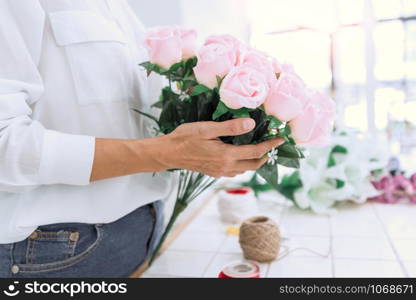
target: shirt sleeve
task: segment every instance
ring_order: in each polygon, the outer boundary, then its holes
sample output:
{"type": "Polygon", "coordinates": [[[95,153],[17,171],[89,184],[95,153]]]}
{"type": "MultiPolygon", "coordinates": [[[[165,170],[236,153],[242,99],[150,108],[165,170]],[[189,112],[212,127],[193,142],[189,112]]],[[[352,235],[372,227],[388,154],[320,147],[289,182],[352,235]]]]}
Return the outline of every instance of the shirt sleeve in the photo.
{"type": "Polygon", "coordinates": [[[85,185],[89,184],[94,155],[95,137],[80,135],[73,135],[47,129],[39,122],[31,118],[33,105],[41,98],[44,89],[42,79],[37,67],[39,60],[44,22],[44,13],[37,1],[0,0],[0,191],[15,192],[43,185],[56,184],[85,185]]]}

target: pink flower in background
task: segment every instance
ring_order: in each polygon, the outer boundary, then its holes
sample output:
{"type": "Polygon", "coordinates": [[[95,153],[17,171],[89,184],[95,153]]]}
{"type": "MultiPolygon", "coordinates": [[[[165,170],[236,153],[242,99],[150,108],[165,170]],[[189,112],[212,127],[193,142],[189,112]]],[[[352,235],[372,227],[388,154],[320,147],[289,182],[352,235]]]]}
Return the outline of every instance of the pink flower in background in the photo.
{"type": "Polygon", "coordinates": [[[329,140],[333,128],[333,124],[335,116],[335,104],[333,100],[327,96],[316,91],[308,90],[307,102],[300,115],[297,116],[292,120],[289,123],[292,133],[292,137],[295,139],[296,143],[305,146],[318,146],[326,144],[329,140]]]}
{"type": "Polygon", "coordinates": [[[197,34],[195,30],[178,29],[178,33],[181,40],[182,56],[183,59],[187,59],[196,56],[196,48],[197,34]]]}
{"type": "Polygon", "coordinates": [[[396,203],[403,200],[407,200],[413,203],[416,203],[416,190],[413,185],[413,181],[412,180],[416,179],[416,174],[413,174],[410,178],[406,178],[402,173],[400,173],[393,175],[387,174],[389,175],[384,176],[378,181],[372,182],[374,187],[383,193],[379,196],[370,198],[370,200],[379,202],[384,203],[396,203]]]}
{"type": "Polygon", "coordinates": [[[217,87],[217,76],[222,78],[229,73],[231,69],[237,65],[240,51],[240,42],[232,36],[226,35],[217,35],[215,36],[210,36],[200,49],[197,56],[198,60],[197,64],[194,69],[195,76],[198,82],[212,89],[213,88],[217,87]]]}
{"type": "Polygon", "coordinates": [[[182,59],[182,44],[176,28],[170,27],[156,27],[148,30],[146,40],[146,44],[149,50],[150,62],[159,66],[165,69],[169,69],[172,65],[181,61],[182,59]]]}
{"type": "Polygon", "coordinates": [[[275,65],[275,70],[278,66],[281,72],[278,80],[275,80],[266,101],[264,105],[266,113],[275,117],[281,121],[286,122],[290,121],[302,113],[309,96],[305,85],[303,81],[293,70],[290,66],[284,65],[283,66],[275,65]]]}
{"type": "Polygon", "coordinates": [[[224,78],[220,90],[221,101],[228,107],[232,109],[238,109],[244,107],[254,109],[264,103],[269,91],[269,85],[266,76],[260,71],[248,65],[244,65],[235,68],[224,78]]]}
{"type": "Polygon", "coordinates": [[[277,81],[273,63],[269,57],[265,54],[253,48],[249,47],[241,47],[238,63],[239,66],[248,65],[258,70],[263,73],[266,77],[271,87],[276,81],[277,81]]]}
{"type": "Polygon", "coordinates": [[[416,190],[416,173],[414,174],[410,177],[410,181],[412,184],[415,190],[416,190]]]}
{"type": "Polygon", "coordinates": [[[393,177],[394,183],[396,187],[402,190],[407,194],[414,194],[415,192],[412,184],[410,180],[411,179],[406,178],[403,174],[398,174],[393,177]]]}

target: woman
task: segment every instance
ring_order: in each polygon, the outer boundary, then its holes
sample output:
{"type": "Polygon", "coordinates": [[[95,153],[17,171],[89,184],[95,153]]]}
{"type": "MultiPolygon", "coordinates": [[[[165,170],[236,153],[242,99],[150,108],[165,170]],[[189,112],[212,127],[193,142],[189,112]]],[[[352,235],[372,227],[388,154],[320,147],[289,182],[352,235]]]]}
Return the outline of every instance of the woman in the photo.
{"type": "Polygon", "coordinates": [[[146,60],[146,50],[143,45],[143,29],[126,2],[106,0],[2,0],[0,4],[0,266],[0,277],[125,277],[132,273],[151,253],[160,235],[163,221],[162,205],[175,187],[165,169],[182,168],[197,171],[213,176],[231,176],[260,167],[265,161],[264,154],[282,141],[276,139],[254,146],[239,146],[225,145],[218,140],[219,136],[243,134],[253,129],[255,123],[250,119],[239,119],[221,123],[203,122],[184,125],[167,136],[151,138],[147,131],[145,122],[130,108],[146,109],[147,103],[153,102],[151,84],[137,64],[146,60]]]}

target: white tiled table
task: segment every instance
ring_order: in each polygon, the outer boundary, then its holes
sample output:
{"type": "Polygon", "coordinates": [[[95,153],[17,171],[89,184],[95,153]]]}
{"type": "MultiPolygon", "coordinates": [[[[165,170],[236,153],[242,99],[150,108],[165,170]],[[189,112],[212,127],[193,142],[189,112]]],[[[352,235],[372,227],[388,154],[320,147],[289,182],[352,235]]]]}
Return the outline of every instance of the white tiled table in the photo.
{"type": "MultiPolygon", "coordinates": [[[[261,277],[409,277],[416,277],[416,204],[402,204],[390,205],[371,203],[362,205],[344,204],[338,207],[337,213],[330,216],[323,216],[301,211],[295,208],[268,201],[260,201],[260,211],[278,223],[284,238],[282,245],[287,249],[306,248],[318,253],[302,250],[295,251],[280,260],[267,264],[261,264],[261,277]]],[[[142,276],[145,277],[217,277],[222,267],[231,262],[243,259],[237,236],[226,234],[226,229],[230,224],[221,223],[217,209],[217,199],[213,199],[204,209],[142,276]]]]}

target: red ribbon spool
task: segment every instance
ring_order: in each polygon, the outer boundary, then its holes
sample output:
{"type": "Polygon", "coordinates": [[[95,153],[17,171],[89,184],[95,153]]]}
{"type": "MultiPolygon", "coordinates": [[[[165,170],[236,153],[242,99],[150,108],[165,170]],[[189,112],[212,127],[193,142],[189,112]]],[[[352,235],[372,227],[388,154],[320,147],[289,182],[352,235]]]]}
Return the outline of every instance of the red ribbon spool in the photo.
{"type": "Polygon", "coordinates": [[[252,262],[235,262],[228,265],[219,273],[218,278],[260,278],[260,267],[256,264],[252,262]]]}

